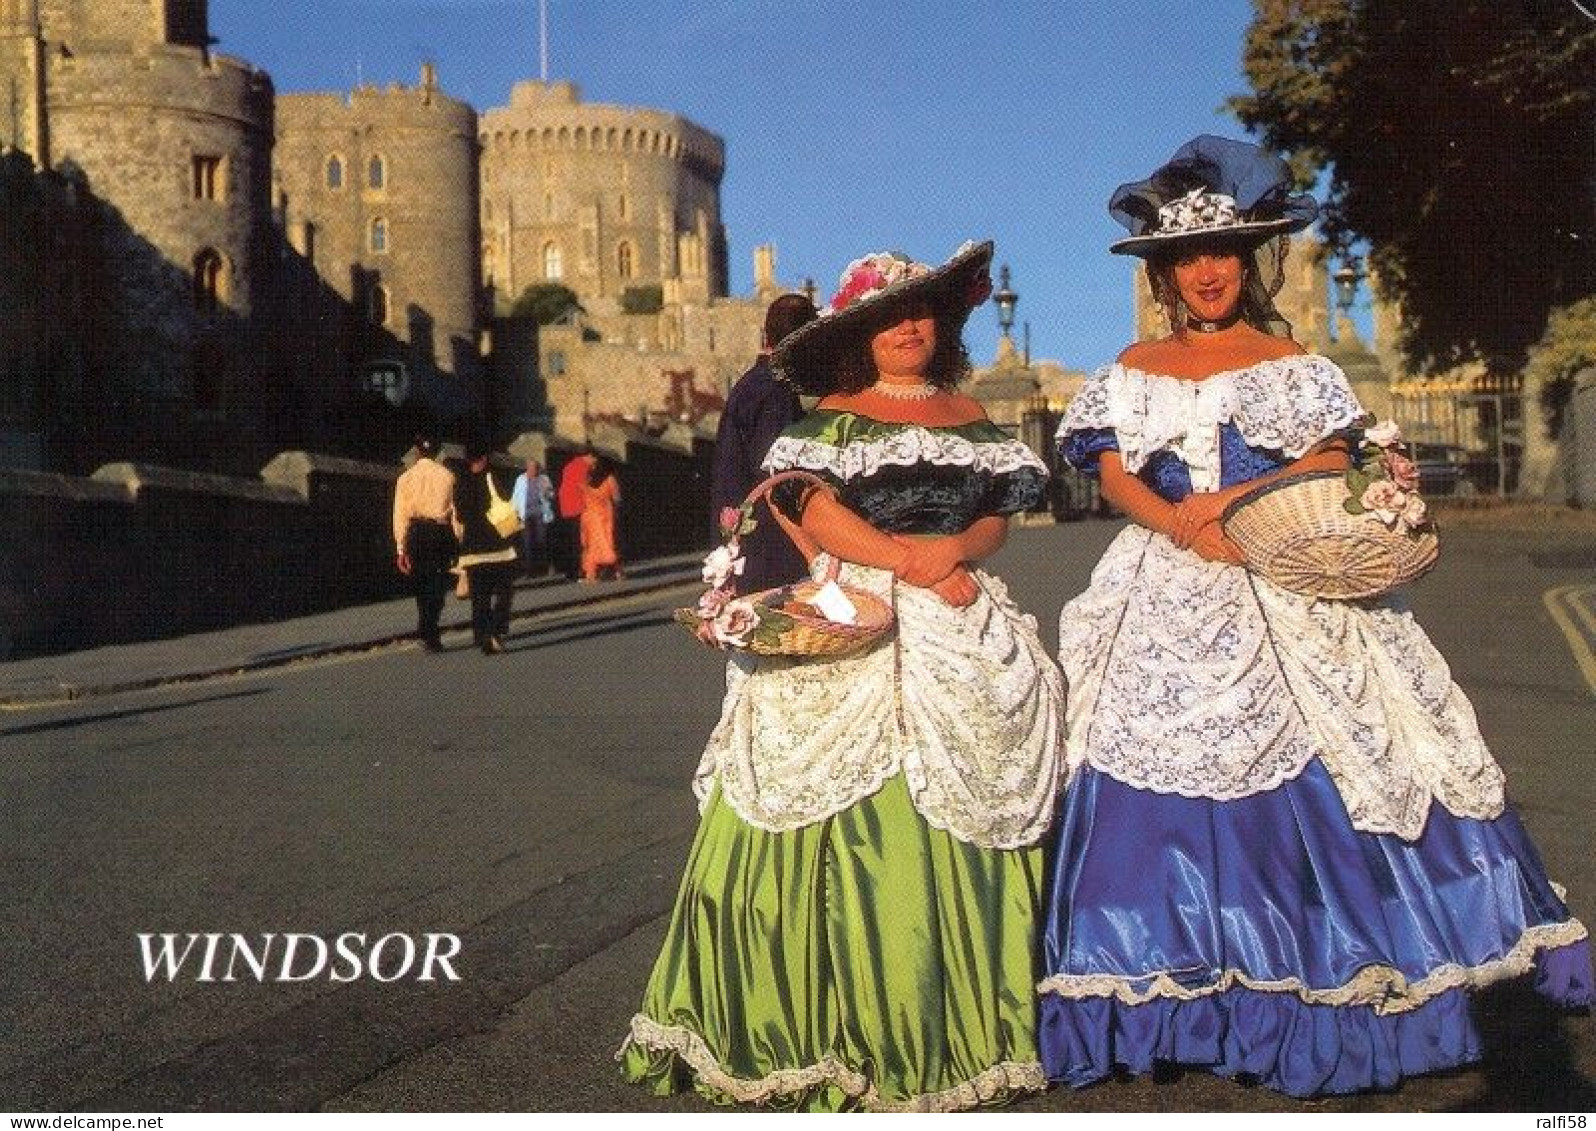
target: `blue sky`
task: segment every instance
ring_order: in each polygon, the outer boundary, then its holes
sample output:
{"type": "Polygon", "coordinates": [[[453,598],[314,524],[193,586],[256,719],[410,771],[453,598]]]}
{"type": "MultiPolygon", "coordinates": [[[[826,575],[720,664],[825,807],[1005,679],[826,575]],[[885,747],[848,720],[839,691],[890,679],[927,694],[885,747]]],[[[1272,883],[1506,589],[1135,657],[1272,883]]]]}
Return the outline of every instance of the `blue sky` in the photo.
{"type": "MultiPolygon", "coordinates": [[[[1221,107],[1228,96],[1245,91],[1240,44],[1252,12],[1248,0],[1096,0],[1011,0],[995,3],[912,0],[549,0],[550,77],[577,81],[585,101],[656,107],[680,112],[724,138],[728,155],[721,202],[730,245],[733,293],[750,289],[753,246],[773,242],[784,283],[814,277],[826,298],[849,259],[889,247],[940,263],[966,238],[992,238],[1020,296],[1017,320],[1031,323],[1033,355],[1084,369],[1108,360],[1131,337],[1131,261],[1105,251],[1118,232],[1105,205],[1116,184],[1143,177],[1197,132],[1246,136],[1221,107]]],[[[415,84],[424,58],[436,62],[443,90],[482,109],[505,104],[514,81],[539,76],[538,0],[211,0],[211,30],[222,51],[267,69],[280,91],[346,91],[358,81],[415,84]]],[[[977,363],[991,359],[998,338],[995,309],[975,315],[966,334],[977,363]]]]}

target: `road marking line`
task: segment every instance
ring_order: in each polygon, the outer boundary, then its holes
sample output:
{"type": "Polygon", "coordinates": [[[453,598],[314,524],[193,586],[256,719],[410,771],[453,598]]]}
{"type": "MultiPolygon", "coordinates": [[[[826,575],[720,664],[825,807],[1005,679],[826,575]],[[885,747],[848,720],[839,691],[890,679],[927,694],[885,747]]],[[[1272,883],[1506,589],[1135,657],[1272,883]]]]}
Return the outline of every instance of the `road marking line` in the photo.
{"type": "Polygon", "coordinates": [[[1583,600],[1596,592],[1596,588],[1588,585],[1565,585],[1543,592],[1543,603],[1568,642],[1570,650],[1592,693],[1596,695],[1596,650],[1591,642],[1596,638],[1596,616],[1583,604],[1583,600]],[[1565,608],[1574,610],[1572,616],[1565,608]]]}

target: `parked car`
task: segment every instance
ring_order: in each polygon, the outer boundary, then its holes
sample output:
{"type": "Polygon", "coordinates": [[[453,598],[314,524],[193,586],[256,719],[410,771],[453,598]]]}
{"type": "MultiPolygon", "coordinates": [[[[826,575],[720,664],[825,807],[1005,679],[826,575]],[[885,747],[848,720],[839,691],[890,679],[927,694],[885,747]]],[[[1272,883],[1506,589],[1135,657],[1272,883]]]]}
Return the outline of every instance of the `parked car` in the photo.
{"type": "Polygon", "coordinates": [[[1421,494],[1431,497],[1474,494],[1474,485],[1465,475],[1468,456],[1465,450],[1453,445],[1425,443],[1414,443],[1412,447],[1411,456],[1418,468],[1421,494]]]}

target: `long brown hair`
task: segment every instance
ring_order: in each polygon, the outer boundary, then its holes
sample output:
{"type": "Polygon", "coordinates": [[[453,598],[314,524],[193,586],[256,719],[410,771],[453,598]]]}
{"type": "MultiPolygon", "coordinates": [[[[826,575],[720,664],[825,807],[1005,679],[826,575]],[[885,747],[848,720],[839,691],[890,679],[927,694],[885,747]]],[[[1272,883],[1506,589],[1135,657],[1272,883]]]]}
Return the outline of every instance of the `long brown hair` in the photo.
{"type": "Polygon", "coordinates": [[[1243,275],[1240,302],[1242,320],[1254,328],[1271,335],[1291,338],[1291,325],[1279,312],[1273,301],[1284,281],[1284,264],[1289,248],[1289,237],[1277,236],[1259,245],[1240,244],[1234,241],[1214,240],[1201,243],[1184,241],[1173,247],[1148,254],[1145,261],[1146,277],[1154,299],[1165,313],[1172,333],[1178,336],[1185,334],[1188,312],[1174,278],[1175,265],[1186,256],[1203,253],[1234,255],[1240,259],[1243,275]]]}

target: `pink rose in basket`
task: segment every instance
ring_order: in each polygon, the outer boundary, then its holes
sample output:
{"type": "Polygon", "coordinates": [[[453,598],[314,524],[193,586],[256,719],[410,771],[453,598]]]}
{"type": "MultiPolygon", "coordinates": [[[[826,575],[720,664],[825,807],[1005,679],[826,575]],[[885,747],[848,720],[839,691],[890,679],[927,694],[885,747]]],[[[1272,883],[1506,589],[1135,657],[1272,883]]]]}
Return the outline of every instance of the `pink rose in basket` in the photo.
{"type": "Polygon", "coordinates": [[[1388,527],[1394,527],[1401,518],[1403,510],[1409,497],[1396,483],[1388,479],[1378,479],[1368,485],[1359,501],[1364,509],[1375,514],[1378,519],[1388,527]]]}
{"type": "Polygon", "coordinates": [[[718,587],[707,590],[699,599],[696,610],[697,616],[706,621],[715,619],[733,597],[733,592],[730,587],[718,587]]]}
{"type": "Polygon", "coordinates": [[[1417,528],[1423,526],[1428,520],[1427,506],[1424,500],[1416,494],[1408,496],[1402,510],[1401,520],[1410,528],[1417,528]]]}
{"type": "Polygon", "coordinates": [[[1404,491],[1416,491],[1419,486],[1419,472],[1416,464],[1405,456],[1395,451],[1389,451],[1385,454],[1384,459],[1389,476],[1404,491]]]}
{"type": "Polygon", "coordinates": [[[759,624],[759,616],[751,601],[745,598],[728,602],[712,623],[712,634],[719,644],[730,647],[746,647],[750,636],[759,624]]]}

